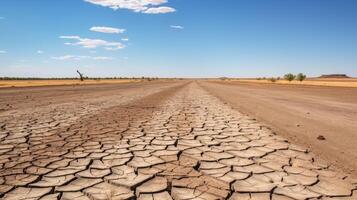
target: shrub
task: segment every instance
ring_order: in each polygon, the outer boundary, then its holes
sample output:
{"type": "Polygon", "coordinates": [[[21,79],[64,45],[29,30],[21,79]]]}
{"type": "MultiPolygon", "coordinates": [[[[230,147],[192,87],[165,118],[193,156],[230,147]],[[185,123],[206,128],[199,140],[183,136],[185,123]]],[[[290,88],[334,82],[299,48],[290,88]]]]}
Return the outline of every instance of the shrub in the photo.
{"type": "Polygon", "coordinates": [[[306,79],[306,75],[302,74],[304,73],[300,73],[296,75],[296,80],[300,81],[301,82],[306,79]]]}
{"type": "Polygon", "coordinates": [[[274,83],[275,81],[276,83],[276,79],[273,77],[272,77],[268,80],[274,83]]]}
{"type": "Polygon", "coordinates": [[[284,79],[289,81],[290,82],[295,79],[295,75],[294,75],[290,73],[284,75],[284,79]]]}
{"type": "Polygon", "coordinates": [[[224,81],[225,80],[229,79],[226,77],[220,77],[219,79],[224,81]]]}

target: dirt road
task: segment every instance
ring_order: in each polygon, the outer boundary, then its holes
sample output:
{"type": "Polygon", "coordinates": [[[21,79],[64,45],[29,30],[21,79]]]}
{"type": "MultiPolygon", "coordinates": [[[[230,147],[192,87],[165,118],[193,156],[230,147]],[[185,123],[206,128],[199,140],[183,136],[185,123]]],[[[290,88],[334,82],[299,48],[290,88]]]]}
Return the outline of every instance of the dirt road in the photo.
{"type": "Polygon", "coordinates": [[[236,109],[244,113],[254,117],[267,124],[279,134],[298,144],[308,147],[320,157],[341,168],[357,177],[357,88],[351,88],[324,87],[314,86],[305,86],[283,85],[240,83],[208,82],[201,84],[213,94],[216,95],[236,109]],[[318,140],[319,135],[324,136],[325,140],[318,140]]]}
{"type": "Polygon", "coordinates": [[[356,199],[357,182],[338,169],[332,168],[322,161],[314,159],[314,154],[301,147],[289,142],[284,138],[277,135],[257,121],[245,116],[209,93],[204,87],[209,87],[209,83],[203,83],[182,81],[176,82],[116,85],[69,87],[56,87],[0,90],[1,108],[0,119],[0,194],[2,199],[151,199],[159,200],[172,199],[260,199],[264,200],[315,199],[356,199]]]}

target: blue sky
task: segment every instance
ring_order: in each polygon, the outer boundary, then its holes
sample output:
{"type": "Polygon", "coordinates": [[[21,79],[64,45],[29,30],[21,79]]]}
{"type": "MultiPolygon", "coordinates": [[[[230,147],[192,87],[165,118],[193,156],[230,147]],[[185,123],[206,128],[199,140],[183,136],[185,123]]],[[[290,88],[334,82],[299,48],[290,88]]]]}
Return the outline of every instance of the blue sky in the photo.
{"type": "Polygon", "coordinates": [[[85,0],[0,0],[0,76],[73,77],[77,68],[89,76],[147,76],[170,77],[218,77],[222,76],[237,77],[280,76],[288,72],[296,73],[303,72],[311,76],[330,73],[344,73],[357,77],[357,0],[173,0],[127,0],[85,0]]]}

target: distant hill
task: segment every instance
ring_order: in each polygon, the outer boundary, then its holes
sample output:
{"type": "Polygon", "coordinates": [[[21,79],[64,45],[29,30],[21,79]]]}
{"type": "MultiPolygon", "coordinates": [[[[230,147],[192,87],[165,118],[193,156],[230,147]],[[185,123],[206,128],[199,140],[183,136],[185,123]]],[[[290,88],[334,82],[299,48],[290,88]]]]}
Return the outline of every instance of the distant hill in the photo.
{"type": "Polygon", "coordinates": [[[324,74],[319,77],[320,78],[351,78],[345,74],[324,74]]]}

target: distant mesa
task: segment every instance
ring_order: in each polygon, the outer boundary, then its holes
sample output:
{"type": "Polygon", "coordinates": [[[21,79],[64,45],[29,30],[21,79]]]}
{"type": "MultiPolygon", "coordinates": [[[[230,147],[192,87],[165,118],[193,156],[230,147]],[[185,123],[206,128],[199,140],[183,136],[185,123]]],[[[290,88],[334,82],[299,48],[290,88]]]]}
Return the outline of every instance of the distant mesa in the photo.
{"type": "Polygon", "coordinates": [[[324,74],[319,77],[320,78],[351,78],[345,74],[324,74]]]}

